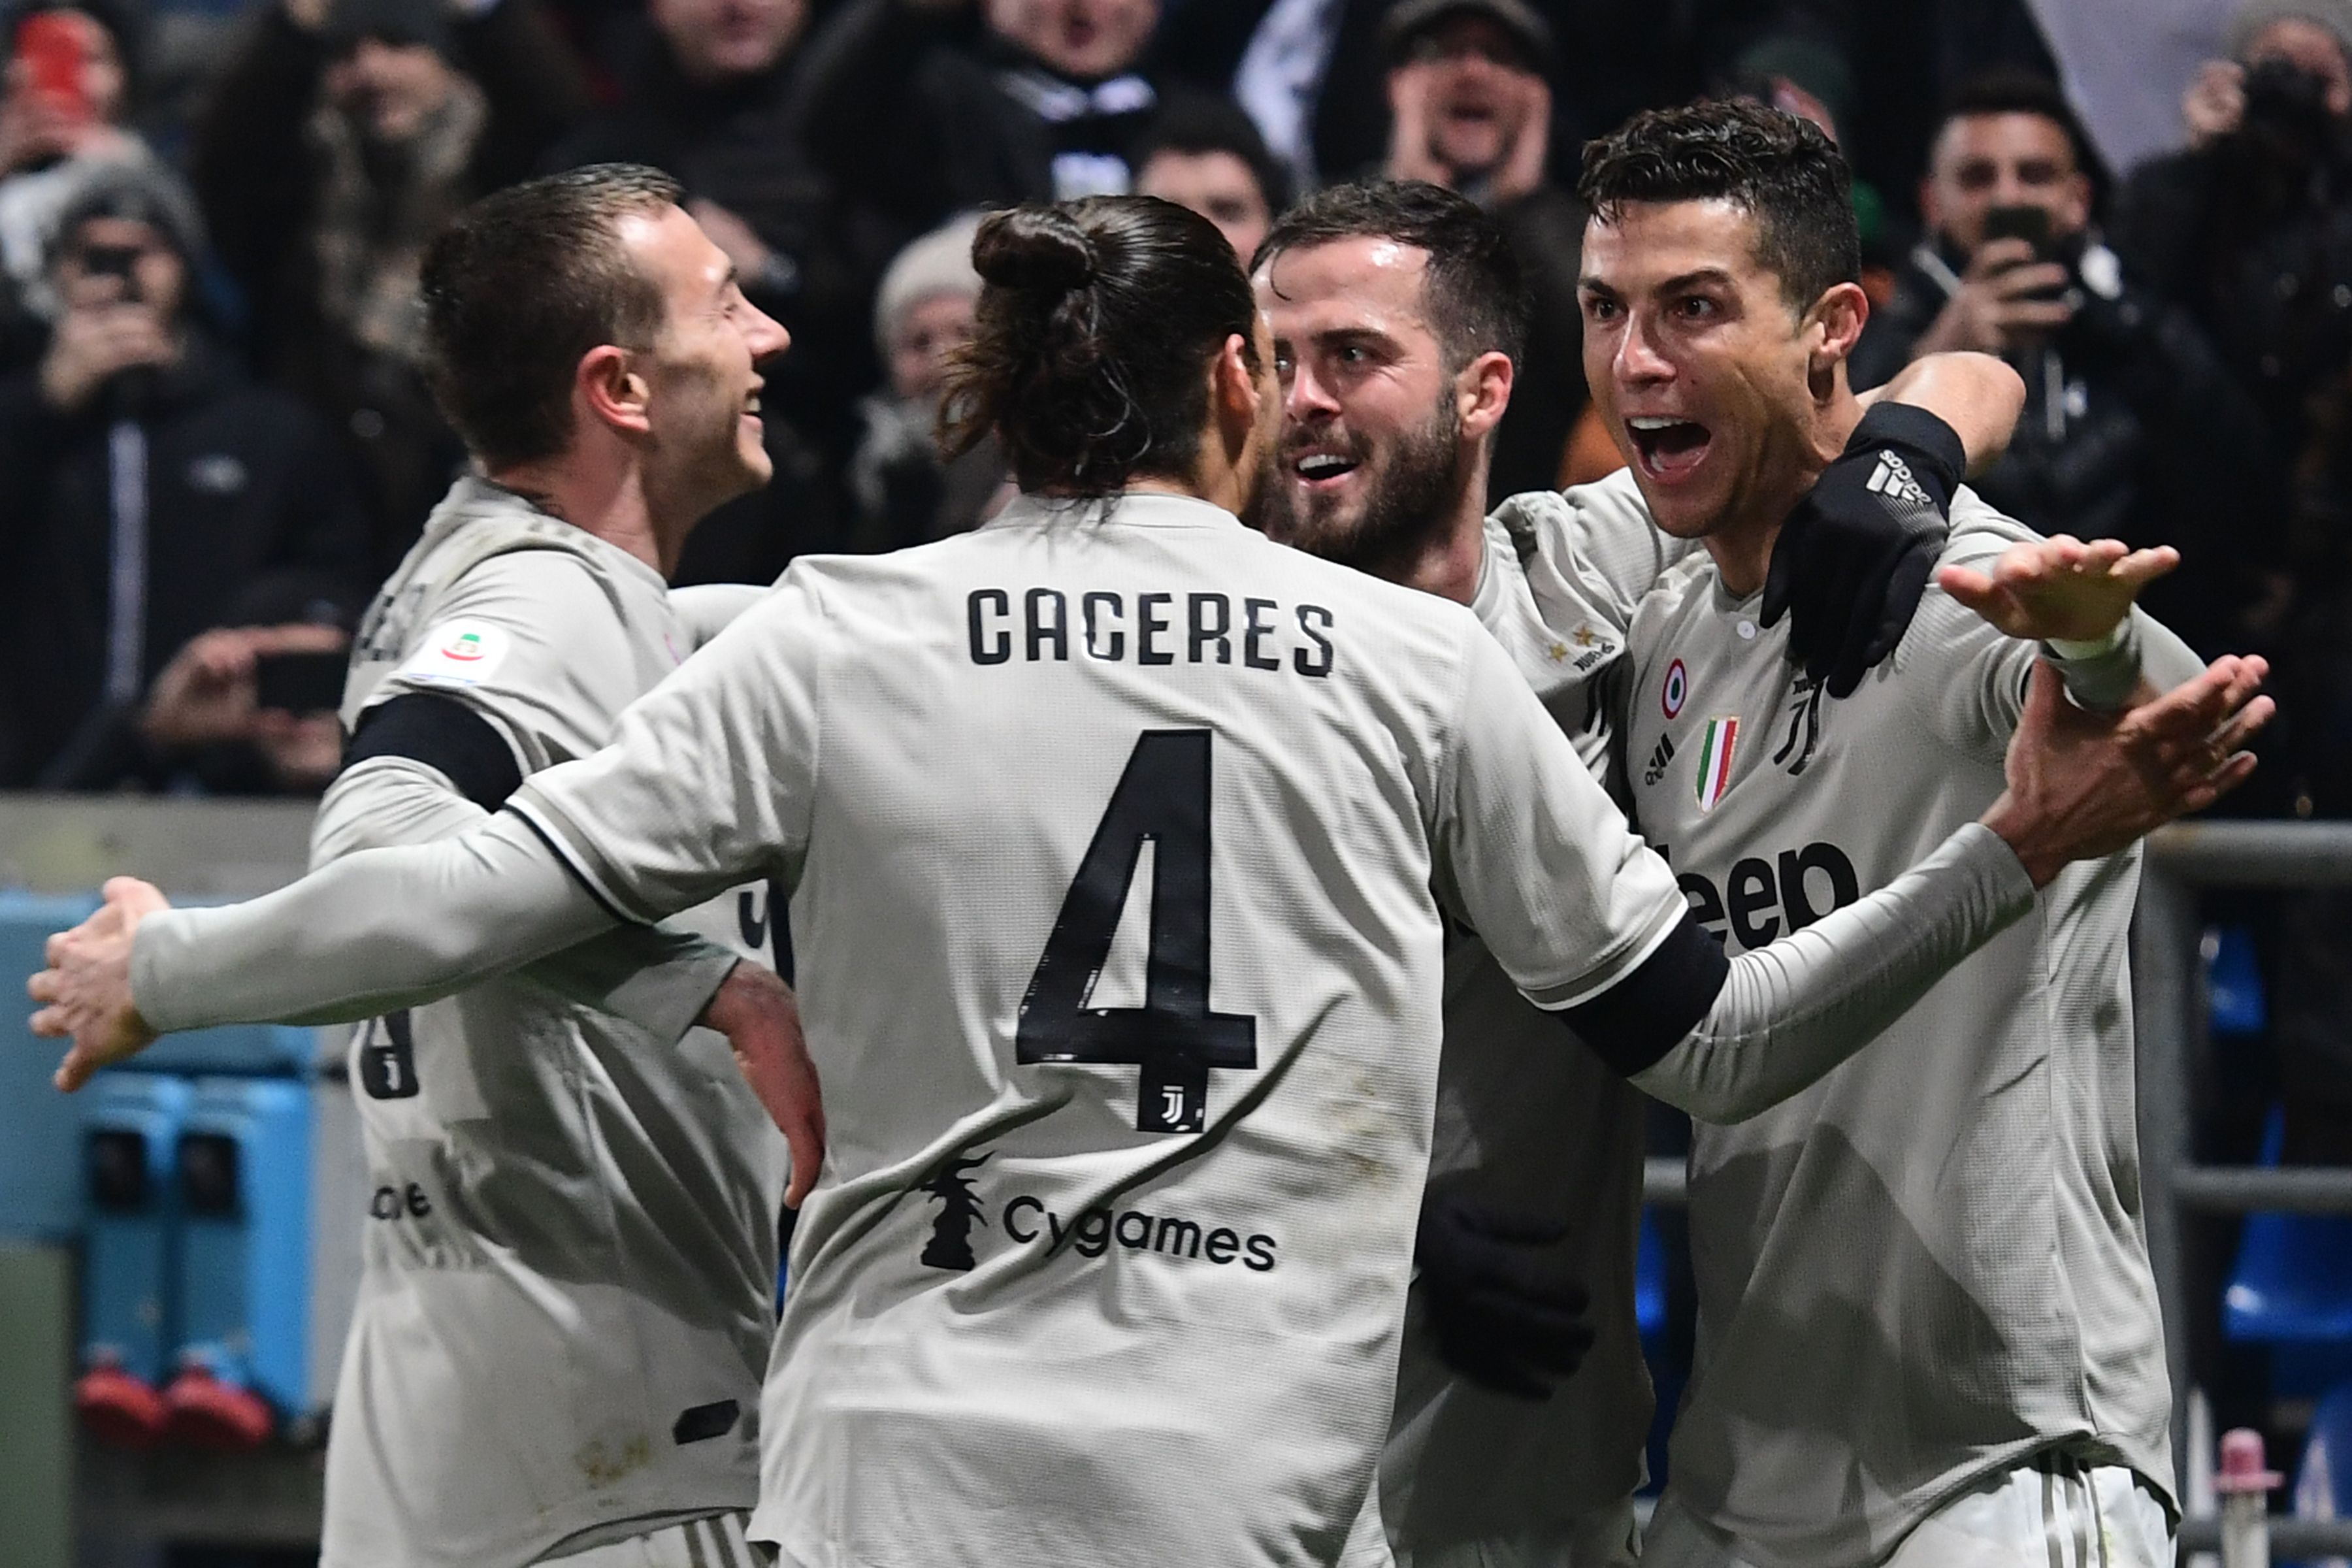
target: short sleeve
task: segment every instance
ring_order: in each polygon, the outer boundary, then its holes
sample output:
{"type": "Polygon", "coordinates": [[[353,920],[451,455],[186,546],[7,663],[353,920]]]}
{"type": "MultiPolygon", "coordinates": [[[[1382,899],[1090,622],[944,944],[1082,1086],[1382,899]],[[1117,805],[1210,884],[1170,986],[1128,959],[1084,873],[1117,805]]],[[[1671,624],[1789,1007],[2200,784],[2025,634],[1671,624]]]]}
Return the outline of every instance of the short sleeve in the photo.
{"type": "Polygon", "coordinates": [[[1433,837],[1441,895],[1474,928],[1520,990],[1541,1006],[1558,1009],[1588,1002],[1625,978],[1686,916],[1688,907],[1667,865],[1637,837],[1491,637],[1467,637],[1456,721],[1440,772],[1433,837]]]}
{"type": "Polygon", "coordinates": [[[407,655],[368,695],[371,707],[412,692],[427,692],[459,702],[488,720],[509,741],[522,772],[592,752],[610,737],[613,720],[638,693],[643,685],[617,606],[587,563],[564,549],[507,551],[473,567],[445,595],[407,655]]]}
{"type": "Polygon", "coordinates": [[[613,744],[593,755],[526,779],[508,805],[549,842],[597,897],[623,918],[649,922],[697,904],[744,881],[774,876],[793,886],[807,843],[823,742],[819,703],[826,620],[814,583],[797,568],[778,589],[622,715],[613,744]]]}
{"type": "Polygon", "coordinates": [[[1529,563],[1529,577],[1541,599],[1548,574],[1555,574],[1578,605],[1622,638],[1636,606],[1667,571],[1691,551],[1691,543],[1664,535],[1652,520],[1630,470],[1621,470],[1602,479],[1563,491],[1538,491],[1511,497],[1496,509],[1491,520],[1502,527],[1529,563]]]}

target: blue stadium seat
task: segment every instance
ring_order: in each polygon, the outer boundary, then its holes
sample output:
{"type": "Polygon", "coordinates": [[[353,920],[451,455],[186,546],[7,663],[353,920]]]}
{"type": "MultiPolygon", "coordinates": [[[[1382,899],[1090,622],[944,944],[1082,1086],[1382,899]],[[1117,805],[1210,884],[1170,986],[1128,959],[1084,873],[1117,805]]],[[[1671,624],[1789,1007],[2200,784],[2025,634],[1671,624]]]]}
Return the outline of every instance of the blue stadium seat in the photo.
{"type": "MultiPolygon", "coordinates": [[[[2317,1406],[2294,1479],[2291,1512],[2296,1518],[2335,1520],[2352,1510],[2352,1383],[2336,1387],[2317,1406]]],[[[2300,1568],[2352,1568],[2345,1558],[2333,1558],[2305,1563],[2300,1568]]],[[[2278,1568],[2298,1568],[2294,1563],[2281,1563],[2278,1568]]]]}
{"type": "MultiPolygon", "coordinates": [[[[2294,1345],[2335,1342],[2352,1345],[2352,1216],[2256,1213],[2247,1215],[2237,1263],[2224,1297],[2224,1330],[2231,1339],[2294,1345]]],[[[2267,1124],[2260,1163],[2276,1165],[2283,1142],[2284,1115],[2274,1107],[2267,1124]]]]}
{"type": "Polygon", "coordinates": [[[2201,945],[2209,994],[2209,1030],[2216,1036],[2251,1036],[2263,1034],[2267,1022],[2265,997],[2252,931],[2243,926],[2212,926],[2206,928],[2201,945]]]}
{"type": "Polygon", "coordinates": [[[97,905],[95,896],[58,897],[0,891],[0,995],[13,1004],[0,1008],[0,1237],[45,1241],[61,1240],[78,1232],[86,1215],[80,1107],[54,1089],[48,1081],[63,1047],[32,1037],[26,1023],[28,1007],[21,1005],[23,980],[42,966],[42,947],[48,934],[81,921],[97,905]]]}

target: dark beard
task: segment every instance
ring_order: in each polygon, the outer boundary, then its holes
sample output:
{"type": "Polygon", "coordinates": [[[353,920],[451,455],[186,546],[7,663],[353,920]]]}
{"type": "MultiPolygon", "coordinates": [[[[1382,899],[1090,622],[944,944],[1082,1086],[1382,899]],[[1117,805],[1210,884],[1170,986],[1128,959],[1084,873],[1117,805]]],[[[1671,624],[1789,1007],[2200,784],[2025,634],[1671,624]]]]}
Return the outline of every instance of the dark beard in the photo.
{"type": "Polygon", "coordinates": [[[1403,565],[1430,537],[1444,526],[1466,458],[1459,440],[1459,416],[1449,390],[1427,423],[1400,437],[1374,479],[1368,504],[1355,527],[1342,531],[1297,515],[1283,458],[1275,458],[1276,470],[1260,488],[1249,521],[1270,536],[1329,560],[1382,576],[1403,565]]]}

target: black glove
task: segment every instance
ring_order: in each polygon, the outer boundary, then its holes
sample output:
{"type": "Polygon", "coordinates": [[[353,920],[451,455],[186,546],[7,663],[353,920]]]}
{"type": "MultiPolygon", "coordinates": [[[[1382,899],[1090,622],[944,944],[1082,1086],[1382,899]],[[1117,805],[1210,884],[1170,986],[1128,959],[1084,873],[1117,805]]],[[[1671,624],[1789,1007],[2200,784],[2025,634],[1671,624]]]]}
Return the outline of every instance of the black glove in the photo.
{"type": "Polygon", "coordinates": [[[1866,412],[1844,449],[1792,511],[1779,535],[1769,567],[1760,620],[1768,626],[1790,615],[1790,654],[1834,698],[1850,696],[1864,674],[1894,650],[1909,624],[1949,531],[1948,509],[1966,465],[1958,436],[1943,421],[1919,408],[1881,402],[1866,412]]]}
{"type": "Polygon", "coordinates": [[[1585,1316],[1590,1300],[1584,1289],[1546,1266],[1538,1250],[1564,1239],[1567,1226],[1496,1214],[1452,1196],[1431,1195],[1423,1204],[1415,1250],[1425,1321],[1442,1359],[1463,1376],[1493,1392],[1533,1401],[1549,1399],[1556,1384],[1572,1375],[1595,1339],[1585,1316]]]}

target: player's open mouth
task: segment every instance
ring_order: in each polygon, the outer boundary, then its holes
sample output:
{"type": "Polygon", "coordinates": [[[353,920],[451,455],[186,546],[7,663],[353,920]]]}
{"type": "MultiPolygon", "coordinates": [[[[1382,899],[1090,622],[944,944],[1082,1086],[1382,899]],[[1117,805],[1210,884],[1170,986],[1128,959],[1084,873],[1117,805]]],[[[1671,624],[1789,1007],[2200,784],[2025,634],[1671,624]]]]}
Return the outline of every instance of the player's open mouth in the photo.
{"type": "Polygon", "coordinates": [[[1360,459],[1353,455],[1329,451],[1312,451],[1292,456],[1286,465],[1297,479],[1309,489],[1335,488],[1360,465],[1360,459]]]}
{"type": "Polygon", "coordinates": [[[1711,433],[1697,422],[1664,416],[1636,416],[1627,419],[1626,426],[1641,470],[1652,479],[1670,483],[1686,477],[1699,466],[1711,445],[1711,433]]]}

